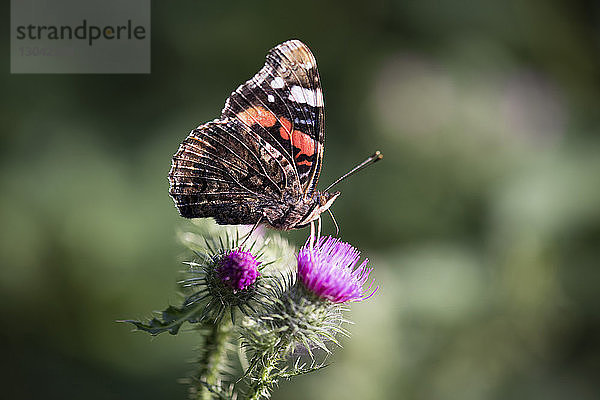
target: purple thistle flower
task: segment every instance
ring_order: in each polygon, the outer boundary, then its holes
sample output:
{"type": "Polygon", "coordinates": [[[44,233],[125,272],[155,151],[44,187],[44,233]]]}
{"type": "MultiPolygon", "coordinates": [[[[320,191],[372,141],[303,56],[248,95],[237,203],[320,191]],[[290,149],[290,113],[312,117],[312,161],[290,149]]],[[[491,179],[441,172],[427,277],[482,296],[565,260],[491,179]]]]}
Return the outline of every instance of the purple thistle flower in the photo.
{"type": "Polygon", "coordinates": [[[256,280],[259,274],[258,267],[261,263],[257,261],[255,257],[251,253],[237,249],[230,252],[221,258],[218,263],[217,273],[222,282],[229,286],[236,291],[240,291],[253,284],[256,280]]]}
{"type": "Polygon", "coordinates": [[[336,303],[365,300],[370,297],[377,291],[378,286],[371,292],[374,282],[372,281],[368,288],[364,291],[363,286],[369,278],[372,268],[367,268],[368,259],[364,260],[359,266],[355,268],[360,256],[360,252],[349,244],[332,237],[322,237],[311,246],[310,239],[300,250],[298,256],[298,277],[305,287],[318,296],[336,303]]]}

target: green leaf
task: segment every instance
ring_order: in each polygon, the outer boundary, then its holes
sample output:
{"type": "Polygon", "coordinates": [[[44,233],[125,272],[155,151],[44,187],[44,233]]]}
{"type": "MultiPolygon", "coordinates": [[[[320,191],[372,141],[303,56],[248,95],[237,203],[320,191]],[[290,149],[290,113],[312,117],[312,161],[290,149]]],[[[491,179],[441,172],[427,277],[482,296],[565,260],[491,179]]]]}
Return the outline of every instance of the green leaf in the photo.
{"type": "Polygon", "coordinates": [[[138,330],[147,332],[154,336],[164,332],[168,332],[173,335],[176,335],[179,331],[183,323],[187,322],[192,323],[200,322],[203,318],[202,308],[203,308],[201,303],[195,303],[187,304],[187,302],[181,307],[169,306],[168,308],[161,312],[161,318],[153,318],[147,322],[132,320],[119,321],[133,324],[138,330]]]}

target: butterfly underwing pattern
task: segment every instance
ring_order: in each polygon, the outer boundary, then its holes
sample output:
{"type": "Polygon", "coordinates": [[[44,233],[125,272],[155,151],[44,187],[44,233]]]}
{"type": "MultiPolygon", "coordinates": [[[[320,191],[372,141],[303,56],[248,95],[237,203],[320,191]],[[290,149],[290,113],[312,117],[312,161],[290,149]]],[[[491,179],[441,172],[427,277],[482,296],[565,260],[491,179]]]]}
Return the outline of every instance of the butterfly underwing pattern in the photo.
{"type": "Polygon", "coordinates": [[[191,131],[173,157],[171,169],[168,176],[170,185],[169,192],[181,216],[188,218],[213,217],[218,224],[252,224],[265,223],[276,229],[285,230],[300,228],[319,218],[320,214],[329,208],[340,193],[320,192],[316,190],[322,163],[324,147],[324,103],[320,79],[315,58],[307,46],[298,40],[289,40],[275,47],[268,52],[264,66],[249,80],[237,88],[226,101],[220,118],[204,124],[191,131]]]}

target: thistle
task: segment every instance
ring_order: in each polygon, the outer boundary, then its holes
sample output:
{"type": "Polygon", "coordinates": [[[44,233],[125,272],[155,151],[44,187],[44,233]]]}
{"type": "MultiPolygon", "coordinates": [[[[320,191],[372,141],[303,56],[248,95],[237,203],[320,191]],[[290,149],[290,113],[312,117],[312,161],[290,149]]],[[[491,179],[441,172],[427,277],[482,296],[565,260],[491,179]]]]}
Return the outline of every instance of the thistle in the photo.
{"type": "Polygon", "coordinates": [[[183,325],[187,323],[196,331],[200,338],[200,344],[196,361],[197,369],[189,378],[182,380],[189,383],[192,398],[204,399],[217,398],[230,398],[232,394],[230,384],[234,379],[227,379],[236,367],[230,349],[238,347],[238,338],[233,327],[239,317],[256,313],[259,306],[272,291],[273,279],[270,274],[277,273],[280,268],[285,268],[290,259],[283,253],[293,253],[294,249],[278,236],[267,236],[256,233],[249,238],[237,229],[219,227],[208,221],[196,223],[194,229],[180,233],[180,240],[196,255],[193,260],[184,262],[188,267],[185,278],[179,282],[184,298],[180,306],[169,306],[156,317],[147,321],[125,320],[140,330],[155,336],[164,332],[174,335],[179,333],[183,325]]]}
{"type": "Polygon", "coordinates": [[[325,357],[332,352],[326,344],[331,343],[339,346],[338,335],[348,336],[348,332],[341,326],[346,321],[342,315],[347,309],[347,303],[364,300],[372,296],[378,288],[372,290],[374,280],[366,290],[362,288],[366,282],[372,269],[367,267],[368,259],[356,267],[360,254],[353,246],[330,237],[323,237],[313,243],[313,237],[300,249],[297,259],[297,278],[286,287],[282,287],[276,301],[271,302],[262,314],[246,318],[241,331],[245,347],[251,356],[251,363],[247,374],[248,388],[248,398],[253,399],[269,398],[271,389],[282,379],[318,370],[326,366],[324,359],[318,362],[315,351],[320,351],[325,357]],[[295,354],[299,354],[294,365],[287,363],[295,354]],[[303,352],[309,356],[308,362],[301,362],[303,352]]]}
{"type": "Polygon", "coordinates": [[[185,296],[181,306],[170,306],[158,317],[145,322],[128,320],[139,330],[155,335],[165,332],[177,335],[184,324],[188,324],[200,336],[200,346],[196,359],[196,370],[185,380],[190,386],[191,398],[200,399],[226,398],[267,399],[279,380],[322,369],[333,347],[339,346],[339,337],[350,335],[343,325],[347,320],[343,316],[350,303],[365,300],[376,292],[373,279],[366,287],[371,271],[366,260],[359,264],[360,254],[354,247],[335,238],[325,237],[315,240],[311,237],[298,252],[277,234],[245,236],[236,229],[219,227],[213,224],[203,222],[197,225],[196,231],[185,232],[179,236],[196,257],[185,263],[189,268],[180,284],[185,296]]]}
{"type": "Polygon", "coordinates": [[[216,268],[217,275],[221,282],[231,288],[235,293],[245,289],[254,283],[259,275],[258,267],[261,263],[254,257],[252,253],[236,249],[221,257],[216,268]]]}
{"type": "Polygon", "coordinates": [[[298,277],[307,289],[319,297],[335,303],[343,303],[351,301],[360,301],[370,297],[376,292],[377,288],[368,294],[374,283],[374,279],[366,290],[363,287],[373,269],[367,268],[368,258],[358,267],[355,266],[360,257],[360,252],[350,245],[332,237],[321,237],[312,247],[309,242],[300,251],[298,257],[298,277]]]}

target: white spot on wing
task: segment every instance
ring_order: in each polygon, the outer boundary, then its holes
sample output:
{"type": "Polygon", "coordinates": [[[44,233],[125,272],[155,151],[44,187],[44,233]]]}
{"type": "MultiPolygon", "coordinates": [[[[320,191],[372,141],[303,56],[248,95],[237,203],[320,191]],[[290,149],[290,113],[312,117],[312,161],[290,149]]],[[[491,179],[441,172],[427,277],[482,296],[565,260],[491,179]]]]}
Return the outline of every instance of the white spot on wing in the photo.
{"type": "Polygon", "coordinates": [[[291,89],[289,99],[298,103],[306,103],[305,94],[304,95],[304,90],[301,86],[294,85],[291,89]]]}
{"type": "Polygon", "coordinates": [[[269,94],[267,98],[269,102],[274,102],[275,100],[274,96],[270,94],[269,94]]]}
{"type": "Polygon", "coordinates": [[[321,89],[314,90],[295,85],[291,89],[289,99],[298,103],[305,103],[313,107],[323,107],[323,97],[321,89]]]}
{"type": "Polygon", "coordinates": [[[316,91],[316,106],[318,107],[322,107],[324,106],[324,102],[322,90],[319,87],[316,91]]]}
{"type": "Polygon", "coordinates": [[[284,87],[285,83],[282,77],[277,77],[273,79],[270,84],[273,89],[279,89],[284,87]]]}

